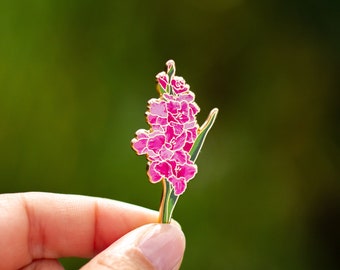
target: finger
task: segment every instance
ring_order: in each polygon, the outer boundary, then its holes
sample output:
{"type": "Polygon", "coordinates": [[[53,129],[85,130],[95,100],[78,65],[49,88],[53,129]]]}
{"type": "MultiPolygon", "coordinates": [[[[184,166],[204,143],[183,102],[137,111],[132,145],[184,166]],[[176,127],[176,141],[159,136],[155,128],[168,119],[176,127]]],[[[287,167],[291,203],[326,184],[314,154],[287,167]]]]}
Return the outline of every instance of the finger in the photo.
{"type": "Polygon", "coordinates": [[[185,239],[183,234],[179,227],[171,224],[149,224],[136,229],[127,234],[120,239],[94,258],[86,265],[81,270],[100,270],[119,269],[132,270],[136,269],[143,270],[174,270],[179,269],[183,256],[185,248],[185,239]]]}
{"type": "Polygon", "coordinates": [[[52,270],[62,270],[64,269],[62,265],[57,260],[53,259],[41,259],[43,260],[38,260],[34,261],[28,265],[20,269],[21,270],[47,270],[45,269],[52,270]]]}
{"type": "Polygon", "coordinates": [[[20,193],[16,194],[0,194],[0,269],[17,269],[30,263],[35,259],[46,258],[55,258],[71,256],[82,257],[90,257],[107,247],[123,235],[132,230],[144,224],[156,222],[158,217],[157,212],[121,202],[111,200],[75,195],[69,195],[46,193],[20,193]]]}

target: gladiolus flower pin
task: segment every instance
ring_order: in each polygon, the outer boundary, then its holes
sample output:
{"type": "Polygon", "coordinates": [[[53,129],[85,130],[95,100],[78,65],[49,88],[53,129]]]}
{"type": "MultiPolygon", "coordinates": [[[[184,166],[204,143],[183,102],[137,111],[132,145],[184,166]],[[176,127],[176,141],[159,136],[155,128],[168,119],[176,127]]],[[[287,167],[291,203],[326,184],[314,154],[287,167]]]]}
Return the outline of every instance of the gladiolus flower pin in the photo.
{"type": "Polygon", "coordinates": [[[197,166],[195,162],[199,154],[205,139],[217,116],[218,108],[212,110],[204,124],[200,126],[197,123],[196,116],[200,110],[198,106],[195,102],[195,96],[188,85],[183,78],[175,75],[176,68],[173,60],[166,61],[167,71],[156,74],[157,84],[157,89],[160,95],[159,99],[153,98],[148,101],[148,110],[146,113],[146,121],[150,126],[150,130],[140,129],[136,132],[136,137],[131,141],[132,147],[138,155],[146,155],[148,162],[148,169],[147,173],[151,182],[156,183],[161,181],[163,184],[163,194],[160,209],[160,215],[159,222],[164,223],[169,223],[175,206],[179,197],[186,190],[187,184],[197,174],[197,166]]]}

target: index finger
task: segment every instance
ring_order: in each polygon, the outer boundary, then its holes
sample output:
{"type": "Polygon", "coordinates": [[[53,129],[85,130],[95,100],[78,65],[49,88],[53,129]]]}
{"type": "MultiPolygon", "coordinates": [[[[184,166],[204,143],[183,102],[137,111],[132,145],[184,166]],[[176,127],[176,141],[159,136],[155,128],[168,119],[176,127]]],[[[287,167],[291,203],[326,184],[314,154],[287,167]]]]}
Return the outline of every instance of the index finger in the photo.
{"type": "Polygon", "coordinates": [[[0,195],[0,248],[1,252],[0,269],[19,268],[35,259],[44,258],[55,258],[71,256],[80,257],[90,257],[109,246],[113,242],[128,232],[144,224],[157,222],[158,216],[157,212],[137,206],[113,200],[76,195],[68,195],[49,193],[40,193],[35,192],[31,193],[4,194],[0,195]]]}

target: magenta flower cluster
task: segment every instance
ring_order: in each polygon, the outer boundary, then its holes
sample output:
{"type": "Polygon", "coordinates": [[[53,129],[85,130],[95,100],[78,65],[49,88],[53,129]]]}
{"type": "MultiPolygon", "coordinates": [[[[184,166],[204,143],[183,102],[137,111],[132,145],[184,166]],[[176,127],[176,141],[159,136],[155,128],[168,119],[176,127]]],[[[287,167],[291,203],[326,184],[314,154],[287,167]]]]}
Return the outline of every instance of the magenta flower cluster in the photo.
{"type": "Polygon", "coordinates": [[[200,109],[194,101],[195,97],[189,86],[182,77],[174,76],[175,68],[173,60],[167,62],[168,71],[159,73],[156,77],[160,90],[160,98],[149,100],[148,110],[146,114],[147,121],[150,126],[150,130],[141,129],[136,132],[136,137],[132,141],[132,146],[138,155],[146,154],[148,161],[148,175],[151,182],[155,183],[164,179],[170,182],[174,190],[175,195],[180,195],[185,191],[188,181],[192,179],[197,172],[197,166],[191,161],[189,152],[197,137],[199,128],[196,119],[196,115],[200,109]]]}

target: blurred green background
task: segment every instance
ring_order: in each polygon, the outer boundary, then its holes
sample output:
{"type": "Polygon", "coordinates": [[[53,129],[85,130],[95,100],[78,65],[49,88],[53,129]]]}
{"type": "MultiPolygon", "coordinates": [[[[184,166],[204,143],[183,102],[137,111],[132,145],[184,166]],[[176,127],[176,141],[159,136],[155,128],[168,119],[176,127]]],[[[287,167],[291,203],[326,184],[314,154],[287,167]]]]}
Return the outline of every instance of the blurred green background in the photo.
{"type": "MultiPolygon", "coordinates": [[[[113,198],[158,210],[162,185],[149,185],[145,172],[146,158],[137,156],[129,147],[136,129],[147,127],[143,116],[148,98],[157,97],[154,76],[164,69],[167,59],[175,59],[177,66],[177,74],[185,78],[197,96],[196,100],[201,108],[199,123],[204,121],[210,109],[218,106],[220,113],[198,160],[199,173],[177,205],[174,216],[180,222],[187,237],[187,249],[182,269],[231,269],[235,270],[270,269],[339,269],[340,231],[339,141],[340,1],[297,1],[187,0],[166,2],[129,0],[119,1],[61,0],[2,1],[0,7],[0,192],[43,191],[81,194],[113,198]]],[[[64,260],[66,269],[77,269],[84,261],[64,260]]]]}

